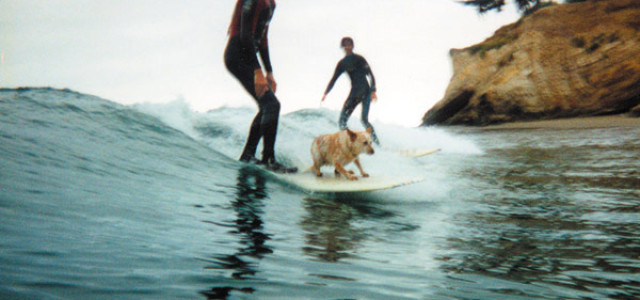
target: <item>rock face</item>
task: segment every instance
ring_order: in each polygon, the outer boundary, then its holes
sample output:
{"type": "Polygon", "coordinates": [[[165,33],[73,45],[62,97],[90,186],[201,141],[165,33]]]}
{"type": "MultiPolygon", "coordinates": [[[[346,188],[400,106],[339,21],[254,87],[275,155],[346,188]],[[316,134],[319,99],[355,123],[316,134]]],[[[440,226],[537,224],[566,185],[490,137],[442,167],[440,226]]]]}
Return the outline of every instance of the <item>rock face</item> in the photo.
{"type": "Polygon", "coordinates": [[[540,10],[513,24],[502,27],[494,35],[478,45],[463,49],[452,49],[450,53],[453,63],[453,76],[443,98],[423,116],[423,125],[443,124],[448,125],[484,125],[504,122],[624,113],[640,105],[640,0],[594,0],[587,2],[551,6],[540,10]]]}

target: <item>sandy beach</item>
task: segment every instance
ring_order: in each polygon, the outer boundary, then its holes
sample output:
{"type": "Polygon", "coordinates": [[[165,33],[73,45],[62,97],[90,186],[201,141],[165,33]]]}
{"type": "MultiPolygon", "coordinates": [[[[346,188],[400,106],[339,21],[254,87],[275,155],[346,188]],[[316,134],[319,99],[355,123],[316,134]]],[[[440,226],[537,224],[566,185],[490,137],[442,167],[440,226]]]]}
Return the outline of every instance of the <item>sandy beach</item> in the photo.
{"type": "Polygon", "coordinates": [[[480,128],[487,130],[522,129],[581,129],[598,128],[621,127],[640,127],[640,117],[632,117],[626,114],[621,115],[600,116],[588,117],[583,117],[549,120],[532,121],[524,122],[513,122],[495,125],[485,126],[480,128]]]}

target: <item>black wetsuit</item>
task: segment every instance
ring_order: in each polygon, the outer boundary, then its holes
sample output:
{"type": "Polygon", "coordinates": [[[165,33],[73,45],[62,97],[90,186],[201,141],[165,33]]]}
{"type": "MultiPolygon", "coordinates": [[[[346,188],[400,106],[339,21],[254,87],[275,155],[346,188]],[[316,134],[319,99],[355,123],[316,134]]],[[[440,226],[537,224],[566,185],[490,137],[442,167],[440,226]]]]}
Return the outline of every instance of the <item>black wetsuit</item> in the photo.
{"type": "Polygon", "coordinates": [[[275,6],[275,0],[238,0],[229,29],[229,40],[225,50],[224,58],[227,69],[236,77],[247,91],[257,102],[259,110],[252,123],[247,141],[240,159],[246,162],[254,158],[257,146],[261,138],[263,138],[263,146],[262,160],[266,162],[271,159],[275,159],[274,147],[276,138],[280,108],[280,103],[271,89],[266,92],[262,97],[257,97],[255,90],[254,70],[261,68],[256,53],[259,53],[266,71],[271,73],[272,69],[269,54],[267,36],[268,28],[275,6]]]}
{"type": "Polygon", "coordinates": [[[344,57],[337,65],[333,76],[330,81],[326,89],[325,94],[330,92],[339,76],[346,71],[350,77],[351,83],[351,90],[349,95],[343,106],[340,116],[339,123],[340,130],[347,129],[347,122],[349,118],[358,104],[362,103],[362,108],[361,121],[365,128],[371,128],[372,132],[371,134],[374,141],[378,144],[378,140],[372,125],[368,122],[368,116],[371,99],[371,93],[376,91],[374,76],[365,58],[357,54],[353,53],[344,57]],[[367,75],[371,77],[371,85],[368,84],[367,75]]]}

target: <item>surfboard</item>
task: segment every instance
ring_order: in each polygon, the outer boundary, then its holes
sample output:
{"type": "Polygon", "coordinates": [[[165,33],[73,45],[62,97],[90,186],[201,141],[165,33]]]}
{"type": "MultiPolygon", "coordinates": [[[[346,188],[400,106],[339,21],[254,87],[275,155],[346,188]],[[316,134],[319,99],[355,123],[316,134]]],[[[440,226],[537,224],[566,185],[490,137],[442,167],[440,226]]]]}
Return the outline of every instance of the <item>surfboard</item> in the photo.
{"type": "Polygon", "coordinates": [[[424,156],[432,154],[441,151],[441,149],[440,148],[436,148],[434,149],[420,150],[414,149],[410,149],[402,150],[399,152],[402,156],[415,158],[424,156]]]}
{"type": "Polygon", "coordinates": [[[361,192],[375,191],[400,187],[409,185],[423,181],[425,178],[417,177],[413,178],[407,177],[395,177],[380,175],[374,175],[366,178],[358,177],[358,180],[349,180],[345,178],[326,174],[322,177],[318,177],[311,172],[307,172],[290,174],[278,174],[271,172],[270,173],[284,183],[309,192],[334,193],[361,192]]]}
{"type": "Polygon", "coordinates": [[[271,171],[260,165],[242,162],[237,162],[243,165],[267,174],[271,177],[282,183],[307,192],[332,193],[367,192],[396,188],[413,184],[418,183],[425,180],[425,178],[419,177],[387,176],[389,175],[372,175],[366,178],[358,175],[358,180],[351,180],[341,177],[337,177],[327,172],[323,177],[317,177],[313,172],[307,171],[284,174],[271,171]]]}

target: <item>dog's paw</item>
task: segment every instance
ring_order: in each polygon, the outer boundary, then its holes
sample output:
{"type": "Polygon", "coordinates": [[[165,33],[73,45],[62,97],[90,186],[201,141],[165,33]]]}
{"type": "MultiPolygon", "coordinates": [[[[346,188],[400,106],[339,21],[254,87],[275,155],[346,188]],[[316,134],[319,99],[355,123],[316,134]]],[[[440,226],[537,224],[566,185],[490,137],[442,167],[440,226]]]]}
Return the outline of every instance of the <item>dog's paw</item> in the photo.
{"type": "Polygon", "coordinates": [[[348,172],[347,170],[348,174],[353,175],[355,175],[355,172],[352,170],[348,170],[348,172]]]}
{"type": "Polygon", "coordinates": [[[363,173],[362,176],[362,177],[367,178],[371,176],[367,173],[363,173]]]}

